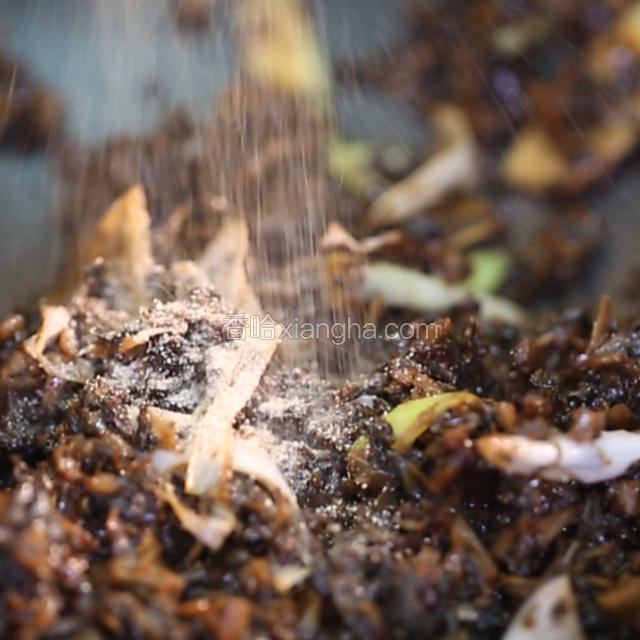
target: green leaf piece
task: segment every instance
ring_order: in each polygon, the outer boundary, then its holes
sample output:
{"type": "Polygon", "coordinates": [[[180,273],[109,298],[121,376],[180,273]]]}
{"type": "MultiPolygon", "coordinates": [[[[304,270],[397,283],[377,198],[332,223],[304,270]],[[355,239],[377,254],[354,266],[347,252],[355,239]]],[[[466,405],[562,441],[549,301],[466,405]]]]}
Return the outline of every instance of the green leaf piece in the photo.
{"type": "Polygon", "coordinates": [[[472,251],[467,255],[471,265],[471,274],[461,283],[468,289],[475,292],[481,292],[492,293],[498,290],[505,280],[512,266],[512,259],[510,254],[505,248],[486,248],[472,251]]]}
{"type": "Polygon", "coordinates": [[[329,173],[334,179],[344,186],[346,190],[357,196],[364,196],[380,182],[380,177],[373,167],[373,150],[370,144],[362,141],[350,140],[335,137],[329,144],[327,150],[327,165],[329,173]]]}
{"type": "Polygon", "coordinates": [[[430,425],[439,415],[456,406],[463,404],[478,404],[479,398],[475,394],[465,391],[454,391],[408,401],[397,406],[387,414],[386,419],[391,426],[395,437],[393,449],[400,452],[408,450],[415,441],[430,425]]]}

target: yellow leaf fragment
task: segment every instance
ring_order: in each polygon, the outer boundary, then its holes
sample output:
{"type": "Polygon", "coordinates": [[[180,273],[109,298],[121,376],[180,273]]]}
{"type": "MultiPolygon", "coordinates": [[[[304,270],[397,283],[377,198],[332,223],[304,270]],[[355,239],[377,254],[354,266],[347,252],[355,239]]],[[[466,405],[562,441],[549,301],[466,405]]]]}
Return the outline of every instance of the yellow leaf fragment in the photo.
{"type": "Polygon", "coordinates": [[[134,185],[112,204],[99,221],[89,245],[87,263],[99,257],[105,260],[109,272],[118,282],[123,284],[134,297],[142,301],[147,297],[146,286],[147,279],[154,266],[151,244],[150,217],[148,213],[145,194],[141,185],[134,185]]]}
{"type": "Polygon", "coordinates": [[[586,133],[588,147],[597,158],[607,167],[613,167],[631,152],[636,145],[638,138],[638,127],[637,118],[632,108],[628,108],[626,112],[616,113],[589,129],[586,133]]]}
{"type": "Polygon", "coordinates": [[[364,451],[369,443],[369,439],[367,436],[361,435],[353,442],[348,451],[349,454],[358,454],[364,451]]]}
{"type": "Polygon", "coordinates": [[[92,366],[88,361],[79,357],[71,360],[65,359],[62,353],[51,354],[51,358],[44,353],[50,345],[57,339],[61,339],[66,335],[72,336],[72,340],[76,339],[71,326],[72,317],[68,309],[62,306],[44,305],[41,310],[42,318],[41,326],[35,334],[24,341],[22,348],[27,354],[37,361],[40,367],[47,375],[69,381],[78,382],[85,382],[92,374],[92,366]]]}
{"type": "Polygon", "coordinates": [[[455,392],[448,392],[432,396],[409,401],[397,406],[387,414],[386,419],[391,426],[395,437],[393,448],[398,451],[406,451],[420,435],[426,431],[431,423],[444,412],[454,407],[465,404],[470,405],[477,405],[480,400],[475,394],[465,391],[457,391],[455,392]]]}
{"type": "Polygon", "coordinates": [[[198,261],[198,265],[211,281],[222,295],[226,303],[233,309],[240,310],[249,314],[261,314],[261,306],[249,283],[246,272],[246,263],[249,251],[249,239],[248,228],[245,222],[233,220],[226,223],[218,232],[212,241],[206,248],[198,261]]]}
{"type": "Polygon", "coordinates": [[[353,236],[339,223],[334,221],[330,223],[320,241],[320,248],[324,250],[346,250],[354,254],[362,254],[364,255],[378,251],[385,247],[402,241],[403,237],[403,232],[399,230],[391,230],[359,240],[353,236]]]}
{"type": "Polygon", "coordinates": [[[36,334],[24,341],[23,348],[26,353],[36,360],[40,361],[43,354],[49,343],[60,335],[71,324],[71,317],[67,308],[60,306],[44,305],[41,310],[42,322],[40,327],[36,334]]]}
{"type": "Polygon", "coordinates": [[[382,178],[373,166],[374,153],[371,144],[361,141],[335,138],[329,142],[327,149],[327,167],[330,175],[348,191],[357,196],[365,196],[369,193],[381,182],[382,178]]]}
{"type": "Polygon", "coordinates": [[[319,45],[310,22],[299,0],[237,0],[237,18],[242,41],[241,54],[245,70],[256,79],[279,89],[301,94],[320,95],[326,94],[329,88],[328,63],[319,45]]]}
{"type": "Polygon", "coordinates": [[[285,566],[273,568],[273,584],[276,591],[280,594],[286,594],[294,587],[304,581],[311,573],[310,567],[299,565],[285,565],[285,566]]]}
{"type": "Polygon", "coordinates": [[[560,185],[566,181],[570,170],[568,164],[560,151],[546,133],[534,127],[527,127],[519,132],[507,150],[501,162],[501,173],[503,178],[509,185],[538,193],[560,185]]]}
{"type": "Polygon", "coordinates": [[[619,42],[630,49],[636,54],[640,54],[640,2],[633,2],[622,14],[615,25],[615,34],[619,42]]]}

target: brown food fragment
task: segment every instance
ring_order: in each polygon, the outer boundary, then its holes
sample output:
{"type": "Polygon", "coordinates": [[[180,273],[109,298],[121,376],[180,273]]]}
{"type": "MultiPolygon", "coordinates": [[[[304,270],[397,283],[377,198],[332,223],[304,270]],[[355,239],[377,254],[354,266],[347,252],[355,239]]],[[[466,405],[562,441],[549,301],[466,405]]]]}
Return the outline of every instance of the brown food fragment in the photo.
{"type": "Polygon", "coordinates": [[[607,427],[614,429],[627,429],[632,421],[633,415],[629,407],[623,404],[616,404],[610,408],[607,413],[607,427]]]}
{"type": "Polygon", "coordinates": [[[27,152],[42,148],[61,130],[64,116],[64,109],[61,101],[51,90],[35,84],[27,71],[17,62],[10,59],[5,53],[0,51],[0,145],[13,147],[27,152]]]}
{"type": "Polygon", "coordinates": [[[638,614],[637,602],[640,595],[640,577],[627,575],[621,578],[618,582],[605,592],[600,594],[597,599],[599,606],[613,614],[627,618],[635,629],[640,629],[640,618],[638,614]]]}
{"type": "Polygon", "coordinates": [[[99,258],[106,261],[111,278],[124,289],[134,309],[148,298],[147,281],[154,264],[151,248],[150,221],[144,190],[139,184],[129,189],[117,200],[110,207],[99,220],[89,246],[84,262],[86,264],[99,258]]]}
{"type": "Polygon", "coordinates": [[[633,479],[623,479],[615,483],[609,490],[612,495],[614,508],[625,516],[630,517],[636,517],[640,512],[640,481],[633,479]]]}
{"type": "Polygon", "coordinates": [[[0,324],[0,342],[12,338],[16,333],[24,328],[26,323],[24,317],[19,314],[9,314],[0,324]]]}
{"type": "Polygon", "coordinates": [[[105,568],[116,583],[126,585],[130,584],[143,585],[161,594],[176,595],[180,593],[184,587],[184,579],[180,576],[162,565],[159,556],[161,549],[160,545],[151,532],[147,532],[135,549],[111,560],[105,568]]]}
{"type": "Polygon", "coordinates": [[[572,412],[571,417],[572,423],[568,433],[572,437],[578,441],[590,441],[595,439],[601,434],[607,423],[607,412],[603,411],[596,411],[585,408],[580,408],[572,412]]]}
{"type": "Polygon", "coordinates": [[[214,0],[176,0],[177,4],[176,11],[176,18],[179,26],[185,29],[197,31],[203,30],[207,28],[210,22],[211,15],[213,8],[214,0]]]}
{"type": "Polygon", "coordinates": [[[600,299],[589,342],[587,349],[587,353],[592,354],[606,340],[611,320],[611,300],[609,296],[603,295],[600,299]]]}
{"type": "Polygon", "coordinates": [[[221,594],[206,598],[202,598],[181,603],[178,610],[178,615],[201,618],[211,633],[221,640],[241,640],[245,637],[250,626],[252,609],[251,602],[245,598],[221,594]]]}

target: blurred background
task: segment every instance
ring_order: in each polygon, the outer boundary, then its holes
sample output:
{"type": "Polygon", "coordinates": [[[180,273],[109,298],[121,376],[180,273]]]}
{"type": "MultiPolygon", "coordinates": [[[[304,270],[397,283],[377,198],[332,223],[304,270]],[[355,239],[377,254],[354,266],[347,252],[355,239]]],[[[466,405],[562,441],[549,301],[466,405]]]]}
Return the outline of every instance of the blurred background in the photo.
{"type": "MultiPolygon", "coordinates": [[[[151,135],[178,108],[189,117],[189,127],[205,126],[220,94],[234,76],[235,62],[229,0],[51,0],[1,0],[0,37],[3,128],[0,151],[0,314],[33,302],[50,286],[63,258],[70,227],[65,212],[70,192],[79,187],[94,189],[96,153],[112,141],[151,135]]],[[[398,53],[420,28],[410,21],[403,0],[307,0],[306,5],[321,40],[337,70],[333,94],[339,131],[347,138],[397,144],[418,155],[433,144],[433,129],[425,109],[374,82],[361,82],[358,75],[371,59],[398,72],[411,59],[398,53]]],[[[584,194],[584,202],[605,221],[602,233],[606,240],[580,275],[562,294],[561,304],[589,303],[598,292],[611,291],[625,305],[634,304],[635,291],[628,292],[634,272],[640,273],[640,258],[635,245],[640,222],[640,184],[633,152],[618,166],[607,172],[599,188],[584,194]]],[[[546,3],[552,8],[545,14],[545,2],[489,2],[521,24],[531,16],[529,5],[536,5],[535,19],[549,20],[544,27],[557,35],[551,57],[585,57],[585,49],[558,11],[562,3],[603,29],[632,2],[546,3]]],[[[550,205],[538,194],[522,199],[517,190],[506,197],[500,214],[525,245],[550,205]]],[[[492,85],[495,78],[474,49],[473,34],[469,34],[469,67],[489,89],[498,113],[510,108],[507,97],[492,85]]],[[[458,4],[425,0],[411,5],[433,5],[444,24],[461,10],[458,4]]],[[[122,182],[144,179],[137,164],[122,182]]],[[[556,292],[548,290],[553,305],[558,303],[556,292]]],[[[617,54],[637,56],[632,48],[617,54]]],[[[556,209],[564,206],[562,198],[553,202],[556,209]]],[[[99,211],[91,210],[86,215],[94,220],[99,211]]],[[[499,154],[507,147],[502,142],[495,150],[499,154]]],[[[582,133],[578,114],[577,133],[582,133]]],[[[522,61],[532,63],[523,52],[522,61]]]]}
{"type": "MultiPolygon", "coordinates": [[[[49,92],[60,103],[61,113],[49,114],[52,128],[44,135],[1,145],[0,157],[0,314],[32,301],[50,286],[64,249],[64,230],[57,215],[67,184],[59,173],[65,146],[98,148],[109,138],[147,134],[153,131],[175,107],[185,108],[197,124],[210,117],[217,94],[233,77],[234,51],[230,38],[229,7],[219,0],[181,3],[174,0],[59,0],[1,0],[0,48],[6,60],[2,89],[8,101],[16,70],[30,84],[13,90],[13,101],[34,102],[32,85],[49,92]]],[[[363,59],[374,52],[395,45],[407,31],[401,13],[387,0],[312,0],[308,7],[317,19],[318,31],[335,59],[363,59]]],[[[420,119],[401,103],[388,98],[345,90],[339,99],[343,118],[352,122],[356,136],[384,132],[386,136],[414,141],[422,136],[420,119]],[[369,110],[371,123],[364,123],[356,112],[369,110]]]]}

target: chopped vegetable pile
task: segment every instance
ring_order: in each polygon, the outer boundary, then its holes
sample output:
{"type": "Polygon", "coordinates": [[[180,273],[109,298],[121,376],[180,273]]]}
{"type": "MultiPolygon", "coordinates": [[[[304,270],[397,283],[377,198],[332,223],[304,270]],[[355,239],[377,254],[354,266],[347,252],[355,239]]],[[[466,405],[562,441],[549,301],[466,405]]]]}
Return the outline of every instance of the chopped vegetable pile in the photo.
{"type": "MultiPolygon", "coordinates": [[[[359,82],[381,85],[428,113],[436,142],[421,155],[383,142],[349,140],[333,129],[327,105],[334,81],[344,82],[339,64],[333,79],[306,15],[294,0],[241,1],[236,17],[246,84],[230,88],[214,121],[197,135],[187,117],[176,115],[148,139],[112,141],[104,150],[70,153],[69,166],[86,163],[87,183],[66,196],[67,223],[80,213],[85,221],[61,284],[37,308],[14,312],[0,323],[0,636],[10,638],[280,639],[625,640],[640,635],[640,320],[619,314],[609,295],[590,307],[540,315],[537,303],[580,282],[603,239],[601,218],[585,207],[585,192],[630,156],[638,142],[640,3],[622,0],[581,3],[527,2],[523,13],[504,2],[412,2],[412,33],[391,68],[374,60],[351,70],[359,82]],[[285,310],[305,318],[367,321],[379,330],[397,321],[405,332],[347,345],[290,339],[285,310]],[[504,210],[512,199],[544,209],[537,226],[522,234],[504,210]],[[576,58],[557,60],[559,30],[575,37],[576,58]],[[265,335],[238,333],[248,316],[269,319],[265,335]],[[484,74],[470,74],[469,54],[484,74]],[[295,226],[297,245],[281,231],[295,226]],[[581,135],[566,125],[573,113],[581,135]],[[111,199],[102,218],[93,214],[111,199]],[[610,102],[594,99],[607,90],[610,102]]],[[[207,4],[180,2],[175,13],[181,29],[207,30],[207,4]]],[[[16,113],[0,123],[0,141],[12,140],[16,113]]]]}
{"type": "Polygon", "coordinates": [[[93,260],[82,285],[67,306],[43,306],[39,313],[10,315],[0,326],[0,449],[3,490],[0,508],[0,554],[3,564],[1,629],[7,636],[198,637],[242,638],[262,634],[275,637],[440,637],[455,633],[477,638],[518,637],[528,629],[525,613],[514,614],[524,598],[543,598],[539,629],[548,629],[560,607],[562,627],[590,638],[635,637],[638,628],[635,605],[640,489],[638,434],[638,328],[615,325],[604,297],[594,321],[574,311],[539,329],[482,322],[471,309],[454,321],[441,319],[433,336],[416,333],[373,373],[332,390],[311,375],[272,365],[259,383],[278,342],[234,338],[225,322],[230,309],[210,283],[219,268],[231,278],[228,262],[213,259],[217,238],[207,251],[210,275],[193,262],[154,265],[149,237],[139,232],[148,217],[141,188],[134,187],[104,215],[93,245],[120,243],[119,254],[93,260]],[[115,211],[129,222],[110,229],[115,211]]]}

